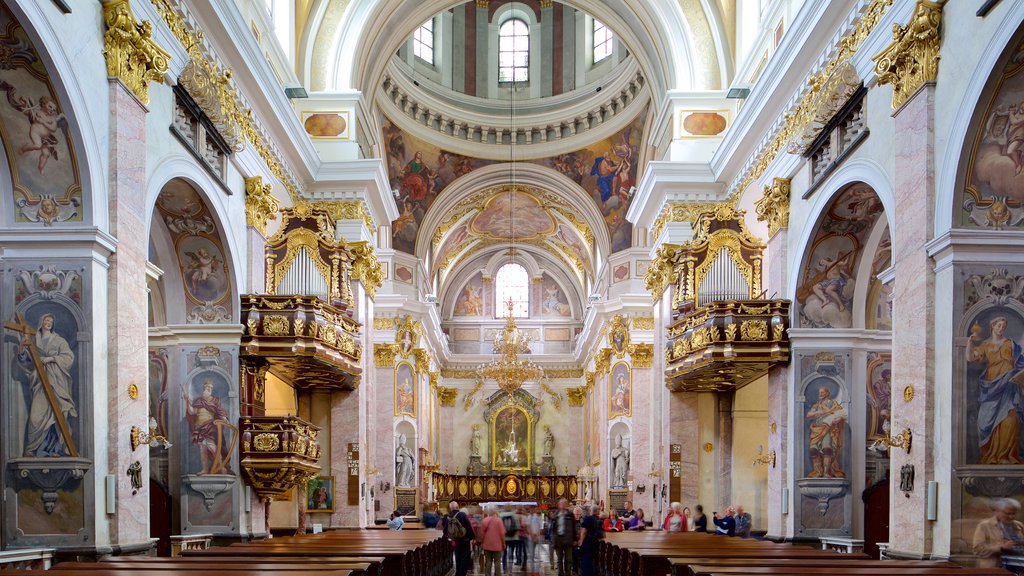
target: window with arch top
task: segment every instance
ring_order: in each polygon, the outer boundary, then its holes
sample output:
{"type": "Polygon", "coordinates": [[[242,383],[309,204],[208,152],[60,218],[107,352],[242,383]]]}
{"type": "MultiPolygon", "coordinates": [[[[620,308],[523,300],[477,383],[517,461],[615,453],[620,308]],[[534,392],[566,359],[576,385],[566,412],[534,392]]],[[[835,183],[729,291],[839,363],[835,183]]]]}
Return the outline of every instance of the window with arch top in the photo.
{"type": "Polygon", "coordinates": [[[495,307],[498,317],[505,317],[508,313],[507,303],[511,299],[513,304],[512,315],[516,318],[527,318],[529,307],[529,276],[526,270],[522,265],[510,262],[502,266],[495,275],[496,297],[496,303],[495,307]]]}
{"type": "Polygon", "coordinates": [[[526,82],[529,78],[528,70],[529,64],[529,28],[525,22],[518,18],[512,18],[502,23],[499,29],[499,82],[526,82]]]}

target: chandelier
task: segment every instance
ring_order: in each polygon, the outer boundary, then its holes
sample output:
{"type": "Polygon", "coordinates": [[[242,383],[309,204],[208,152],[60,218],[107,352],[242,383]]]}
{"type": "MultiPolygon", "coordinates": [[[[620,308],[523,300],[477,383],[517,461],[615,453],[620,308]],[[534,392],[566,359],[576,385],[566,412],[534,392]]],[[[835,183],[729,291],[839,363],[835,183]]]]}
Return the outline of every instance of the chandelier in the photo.
{"type": "Polygon", "coordinates": [[[478,370],[482,377],[496,381],[501,389],[511,396],[514,392],[522,387],[525,382],[531,381],[535,382],[543,379],[544,373],[542,368],[528,359],[520,358],[519,354],[529,353],[529,338],[520,330],[516,324],[513,311],[514,303],[510,298],[507,303],[508,313],[505,326],[494,338],[494,350],[499,357],[480,366],[478,370]]]}

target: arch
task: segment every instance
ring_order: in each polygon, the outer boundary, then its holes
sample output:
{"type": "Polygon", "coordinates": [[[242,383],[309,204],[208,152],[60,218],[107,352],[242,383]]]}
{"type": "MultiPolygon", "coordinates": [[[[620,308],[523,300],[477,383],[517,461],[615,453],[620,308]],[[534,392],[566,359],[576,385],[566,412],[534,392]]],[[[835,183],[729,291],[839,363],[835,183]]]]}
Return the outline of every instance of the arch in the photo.
{"type": "Polygon", "coordinates": [[[956,226],[954,218],[961,208],[955,205],[958,197],[959,184],[966,179],[964,163],[972,145],[968,140],[972,133],[972,123],[980,112],[982,96],[989,87],[991,79],[997,74],[996,66],[1007,58],[1007,50],[1016,47],[1018,43],[1013,41],[1021,32],[1021,20],[1024,16],[1024,3],[1018,0],[1011,5],[1009,12],[1017,17],[1007,17],[1000,19],[994,31],[986,36],[988,40],[984,48],[978,52],[977,61],[958,102],[953,107],[953,117],[946,139],[945,154],[936,171],[935,190],[936,196],[933,225],[933,237],[937,238],[956,226]]]}
{"type": "MultiPolygon", "coordinates": [[[[632,54],[637,56],[645,73],[652,81],[655,93],[673,89],[685,90],[709,88],[696,81],[695,71],[689,64],[695,60],[692,36],[679,3],[668,0],[644,0],[638,3],[629,3],[624,0],[597,2],[593,0],[581,0],[566,3],[586,12],[610,26],[632,54]]],[[[329,69],[329,88],[336,90],[356,89],[369,95],[379,83],[388,59],[412,32],[415,24],[462,2],[438,0],[416,3],[405,0],[377,0],[362,2],[353,2],[339,26],[338,43],[333,51],[333,63],[329,69]]]]}

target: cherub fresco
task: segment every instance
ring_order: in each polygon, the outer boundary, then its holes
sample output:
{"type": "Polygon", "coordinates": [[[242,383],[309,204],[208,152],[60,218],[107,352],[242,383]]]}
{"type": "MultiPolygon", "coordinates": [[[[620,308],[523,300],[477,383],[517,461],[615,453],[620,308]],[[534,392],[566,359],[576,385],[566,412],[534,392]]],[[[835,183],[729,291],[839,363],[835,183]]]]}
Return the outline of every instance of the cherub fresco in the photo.
{"type": "Polygon", "coordinates": [[[23,155],[31,153],[38,153],[37,170],[42,175],[49,159],[58,159],[57,146],[58,142],[57,135],[59,129],[67,134],[68,124],[64,115],[59,112],[56,102],[50,96],[44,95],[39,97],[38,103],[18,94],[14,86],[0,79],[0,90],[6,93],[8,103],[16,110],[24,114],[29,123],[27,134],[29,143],[19,148],[18,153],[23,155]]]}
{"type": "Polygon", "coordinates": [[[184,269],[185,281],[191,295],[199,301],[216,301],[220,299],[227,281],[224,275],[224,261],[214,247],[199,245],[193,250],[186,249],[183,253],[186,259],[184,269]]]}

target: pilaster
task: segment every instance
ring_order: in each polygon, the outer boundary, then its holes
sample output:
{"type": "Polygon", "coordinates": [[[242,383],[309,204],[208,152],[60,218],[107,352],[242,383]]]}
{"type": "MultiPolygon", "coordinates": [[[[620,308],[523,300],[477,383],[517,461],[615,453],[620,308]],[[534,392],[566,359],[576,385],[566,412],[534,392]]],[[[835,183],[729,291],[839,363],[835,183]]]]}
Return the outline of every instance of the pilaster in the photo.
{"type": "MultiPolygon", "coordinates": [[[[790,383],[791,379],[791,365],[775,364],[768,369],[768,403],[769,441],[766,450],[775,453],[775,462],[768,470],[768,517],[767,536],[775,540],[793,536],[793,526],[789,516],[790,502],[784,502],[792,492],[791,479],[788,473],[788,457],[792,444],[789,439],[789,429],[790,407],[792,403],[790,383]]],[[[786,280],[788,228],[783,226],[773,233],[768,242],[769,267],[766,276],[768,281],[767,288],[769,293],[787,294],[786,280]]],[[[788,225],[788,185],[787,181],[786,208],[786,225],[788,225]]]]}

